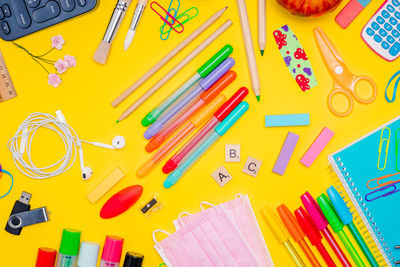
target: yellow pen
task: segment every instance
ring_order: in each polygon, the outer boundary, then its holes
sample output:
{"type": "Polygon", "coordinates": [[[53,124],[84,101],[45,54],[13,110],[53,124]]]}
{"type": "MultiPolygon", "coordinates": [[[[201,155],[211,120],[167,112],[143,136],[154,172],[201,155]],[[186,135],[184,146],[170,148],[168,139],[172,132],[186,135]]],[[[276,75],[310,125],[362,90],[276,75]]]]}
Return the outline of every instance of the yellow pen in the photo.
{"type": "Polygon", "coordinates": [[[292,258],[298,267],[306,267],[305,263],[304,262],[289,240],[289,235],[282,224],[282,223],[276,215],[273,210],[269,205],[266,205],[261,211],[261,213],[265,221],[274,235],[278,241],[284,245],[292,258]]]}

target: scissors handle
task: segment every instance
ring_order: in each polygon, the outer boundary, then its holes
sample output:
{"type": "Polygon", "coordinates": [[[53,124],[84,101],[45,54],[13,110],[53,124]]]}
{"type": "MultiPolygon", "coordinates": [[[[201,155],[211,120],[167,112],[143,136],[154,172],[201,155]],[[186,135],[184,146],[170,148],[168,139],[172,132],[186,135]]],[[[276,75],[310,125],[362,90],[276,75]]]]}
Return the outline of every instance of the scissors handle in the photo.
{"type": "Polygon", "coordinates": [[[353,108],[353,105],[354,103],[352,95],[347,91],[341,88],[339,88],[335,86],[328,96],[327,101],[328,106],[331,112],[335,115],[340,117],[344,117],[350,114],[353,108]],[[340,112],[336,110],[333,106],[333,97],[337,95],[342,95],[346,97],[348,101],[348,107],[344,112],[340,112]]]}
{"type": "Polygon", "coordinates": [[[367,104],[372,102],[376,98],[377,94],[377,87],[375,83],[370,77],[366,76],[355,76],[355,78],[353,81],[352,88],[349,89],[353,92],[353,94],[355,99],[359,102],[363,104],[367,104]],[[372,93],[370,97],[368,99],[364,99],[360,97],[357,93],[356,87],[357,85],[360,81],[364,81],[368,83],[370,85],[372,89],[372,93]]]}

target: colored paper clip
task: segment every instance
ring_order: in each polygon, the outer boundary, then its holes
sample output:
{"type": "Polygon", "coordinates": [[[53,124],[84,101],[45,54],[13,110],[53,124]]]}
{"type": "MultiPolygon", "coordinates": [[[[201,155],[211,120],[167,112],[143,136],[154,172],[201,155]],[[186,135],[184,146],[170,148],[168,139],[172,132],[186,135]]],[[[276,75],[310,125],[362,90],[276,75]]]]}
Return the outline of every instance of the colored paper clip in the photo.
{"type": "Polygon", "coordinates": [[[373,190],[384,186],[398,182],[400,182],[400,179],[394,181],[392,180],[386,181],[386,182],[381,180],[386,180],[386,179],[400,174],[400,172],[397,173],[391,174],[390,174],[376,178],[372,179],[367,182],[367,187],[371,190],[373,190]],[[376,182],[376,186],[371,186],[370,183],[374,183],[372,182],[376,182]]]}
{"type": "Polygon", "coordinates": [[[386,87],[385,92],[385,99],[390,103],[395,101],[398,85],[400,81],[400,71],[397,71],[390,79],[386,87]],[[388,88],[391,83],[396,77],[398,79],[395,82],[393,89],[392,99],[389,99],[388,95],[387,94],[388,88]]]}
{"type": "MultiPolygon", "coordinates": [[[[168,9],[168,13],[176,17],[178,16],[178,14],[180,6],[180,1],[178,0],[171,0],[168,9]]],[[[165,27],[169,25],[167,24],[165,21],[161,27],[160,32],[161,32],[160,37],[163,40],[167,40],[169,37],[171,31],[171,27],[169,27],[169,30],[165,33],[167,34],[163,34],[164,30],[165,27]]],[[[164,18],[168,20],[168,15],[164,18]]]]}
{"type": "Polygon", "coordinates": [[[395,145],[396,165],[395,163],[396,169],[399,173],[400,172],[400,168],[399,159],[400,161],[399,154],[399,148],[400,138],[398,137],[398,133],[400,129],[397,129],[395,133],[395,145]]]}
{"type": "Polygon", "coordinates": [[[157,14],[158,14],[161,19],[169,26],[175,31],[178,33],[182,33],[184,29],[184,28],[181,22],[180,22],[171,14],[157,2],[153,1],[150,5],[151,9],[157,14]],[[165,18],[152,6],[156,5],[164,11],[166,15],[166,18],[165,18]],[[174,27],[173,26],[175,23],[176,22],[181,26],[181,30],[179,31],[174,27]],[[169,21],[168,18],[172,19],[172,22],[169,21]]]}
{"type": "MultiPolygon", "coordinates": [[[[186,23],[191,20],[197,16],[199,12],[197,8],[196,7],[192,7],[188,9],[180,14],[176,17],[174,18],[178,20],[184,17],[186,17],[181,22],[182,25],[186,23]],[[197,13],[193,14],[189,14],[191,10],[193,10],[197,13]]],[[[171,27],[166,31],[164,31],[164,28],[166,24],[165,22],[160,28],[161,36],[165,35],[166,34],[170,35],[169,34],[173,27],[176,31],[176,27],[177,28],[181,26],[178,24],[172,27],[171,27]]]]}
{"type": "Polygon", "coordinates": [[[386,166],[388,154],[390,140],[391,132],[390,128],[386,127],[384,127],[381,132],[381,135],[380,140],[378,153],[379,153],[378,157],[377,168],[380,170],[384,170],[386,166]],[[381,159],[382,147],[385,141],[386,141],[385,158],[385,160],[383,164],[383,167],[381,167],[381,159]],[[386,139],[386,137],[384,137],[384,133],[386,129],[388,131],[388,135],[386,139]]]}
{"type": "Polygon", "coordinates": [[[380,188],[376,190],[365,195],[365,199],[367,202],[371,202],[377,199],[388,196],[392,194],[396,193],[400,191],[400,188],[398,184],[400,183],[400,181],[399,181],[397,182],[396,182],[380,188]],[[374,197],[373,196],[377,194],[382,192],[383,191],[385,193],[381,194],[380,194],[374,197]],[[372,196],[372,197],[369,196],[373,195],[372,196]],[[390,190],[387,190],[388,189],[390,190]]]}

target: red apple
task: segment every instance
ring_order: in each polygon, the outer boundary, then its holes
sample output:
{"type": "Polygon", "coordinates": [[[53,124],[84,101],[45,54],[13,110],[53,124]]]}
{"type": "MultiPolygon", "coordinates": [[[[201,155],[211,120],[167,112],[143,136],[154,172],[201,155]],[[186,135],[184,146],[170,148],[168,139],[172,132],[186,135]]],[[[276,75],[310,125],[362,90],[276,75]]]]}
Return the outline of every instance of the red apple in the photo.
{"type": "Polygon", "coordinates": [[[277,2],[288,10],[293,14],[303,16],[318,16],[330,11],[334,10],[339,4],[342,0],[277,0],[277,2]]]}

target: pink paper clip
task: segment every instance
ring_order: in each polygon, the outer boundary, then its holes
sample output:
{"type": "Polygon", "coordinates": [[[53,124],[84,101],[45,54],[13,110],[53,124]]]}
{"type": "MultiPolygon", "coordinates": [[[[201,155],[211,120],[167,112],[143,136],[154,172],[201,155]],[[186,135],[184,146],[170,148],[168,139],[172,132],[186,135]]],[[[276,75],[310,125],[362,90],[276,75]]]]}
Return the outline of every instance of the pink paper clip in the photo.
{"type": "Polygon", "coordinates": [[[184,27],[182,23],[180,22],[164,8],[157,2],[153,1],[150,5],[151,9],[157,14],[158,14],[161,19],[176,32],[178,33],[182,33],[184,29],[184,27]],[[166,18],[158,12],[157,11],[153,6],[153,4],[157,5],[160,8],[165,12],[166,16],[166,18]],[[180,27],[173,27],[173,26],[175,23],[176,22],[178,23],[180,27]],[[172,23],[167,19],[170,18],[172,19],[172,23]],[[179,32],[176,28],[179,28],[180,30],[179,32]]]}

